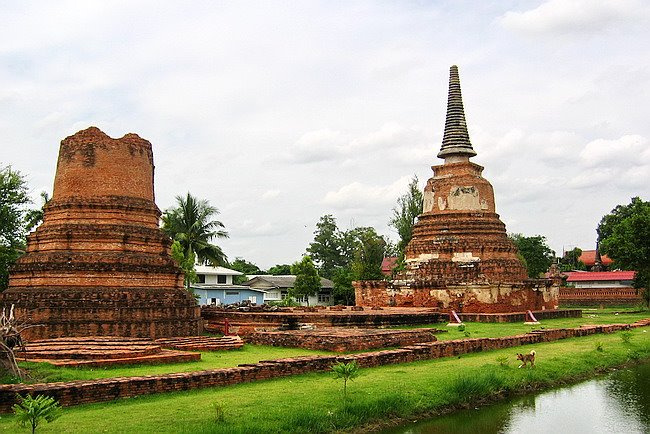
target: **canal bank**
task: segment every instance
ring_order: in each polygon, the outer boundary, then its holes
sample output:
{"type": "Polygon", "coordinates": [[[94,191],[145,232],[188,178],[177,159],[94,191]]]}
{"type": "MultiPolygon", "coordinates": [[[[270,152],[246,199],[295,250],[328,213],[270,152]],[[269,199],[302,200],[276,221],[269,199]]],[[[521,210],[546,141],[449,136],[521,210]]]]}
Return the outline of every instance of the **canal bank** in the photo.
{"type": "MultiPolygon", "coordinates": [[[[591,350],[583,345],[568,346],[564,343],[554,343],[547,346],[537,346],[536,368],[519,368],[519,362],[506,361],[500,356],[495,357],[496,364],[486,364],[477,369],[461,370],[452,382],[446,398],[447,402],[428,406],[426,410],[405,413],[401,415],[391,414],[383,420],[370,423],[349,431],[357,433],[396,434],[414,434],[512,433],[527,432],[528,434],[554,432],[625,433],[650,432],[650,345],[650,328],[644,328],[636,337],[636,344],[629,341],[630,335],[625,332],[619,333],[620,342],[608,338],[596,340],[588,339],[593,346],[591,350]],[[644,423],[644,430],[617,430],[593,428],[574,431],[553,429],[551,423],[530,424],[532,417],[529,410],[538,395],[548,404],[547,396],[563,390],[571,391],[554,404],[555,410],[565,415],[578,407],[582,412],[594,410],[585,401],[571,405],[566,405],[573,391],[589,390],[602,392],[604,386],[633,388],[629,385],[621,385],[609,379],[610,375],[637,371],[641,373],[636,380],[641,386],[637,391],[635,402],[641,410],[637,427],[644,423]],[[515,406],[521,406],[523,411],[508,411],[515,406]],[[549,350],[545,361],[539,356],[549,350]],[[567,352],[563,357],[558,355],[558,350],[567,352]]],[[[622,411],[607,414],[612,424],[617,420],[629,415],[622,411]]],[[[543,415],[550,420],[558,415],[552,413],[543,415]]],[[[599,404],[604,405],[606,400],[601,392],[599,404]]]]}
{"type": "Polygon", "coordinates": [[[512,434],[525,432],[529,434],[555,432],[602,434],[618,433],[639,434],[650,432],[650,360],[642,364],[629,365],[613,371],[605,375],[573,385],[506,400],[492,405],[463,410],[414,423],[408,423],[395,427],[379,431],[378,434],[466,434],[479,432],[483,434],[512,434]]]}

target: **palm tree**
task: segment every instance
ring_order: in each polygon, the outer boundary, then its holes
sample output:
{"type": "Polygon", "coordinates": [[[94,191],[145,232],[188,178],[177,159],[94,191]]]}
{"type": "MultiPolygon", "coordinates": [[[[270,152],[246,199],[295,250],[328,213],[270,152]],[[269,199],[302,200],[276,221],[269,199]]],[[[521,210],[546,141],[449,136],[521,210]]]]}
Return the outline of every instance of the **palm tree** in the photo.
{"type": "Polygon", "coordinates": [[[177,206],[166,210],[162,217],[162,230],[174,240],[179,242],[186,254],[193,253],[200,263],[207,263],[211,265],[227,265],[227,258],[221,248],[209,242],[214,238],[228,238],[228,233],[223,230],[224,224],[211,218],[219,213],[217,208],[210,205],[207,200],[199,200],[188,192],[185,197],[181,196],[176,196],[177,206]]]}

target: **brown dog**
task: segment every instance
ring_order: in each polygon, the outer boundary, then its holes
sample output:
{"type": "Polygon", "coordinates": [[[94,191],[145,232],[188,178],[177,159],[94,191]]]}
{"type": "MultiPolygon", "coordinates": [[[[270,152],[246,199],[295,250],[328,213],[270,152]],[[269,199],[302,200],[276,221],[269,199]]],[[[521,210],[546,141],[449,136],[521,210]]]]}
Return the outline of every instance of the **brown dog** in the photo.
{"type": "Polygon", "coordinates": [[[529,362],[532,368],[535,366],[535,357],[536,353],[533,349],[529,354],[524,354],[518,353],[517,356],[517,360],[519,360],[523,363],[518,368],[525,367],[529,362]]]}

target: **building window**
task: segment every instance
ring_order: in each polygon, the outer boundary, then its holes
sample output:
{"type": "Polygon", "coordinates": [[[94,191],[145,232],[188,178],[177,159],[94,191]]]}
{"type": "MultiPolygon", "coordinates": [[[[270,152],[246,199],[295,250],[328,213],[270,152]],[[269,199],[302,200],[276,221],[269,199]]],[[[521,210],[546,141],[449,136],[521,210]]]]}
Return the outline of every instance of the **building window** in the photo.
{"type": "Polygon", "coordinates": [[[331,298],[329,293],[319,293],[318,296],[318,302],[323,303],[329,303],[331,298]]]}
{"type": "Polygon", "coordinates": [[[197,274],[197,283],[205,283],[205,275],[203,274],[197,274]]]}
{"type": "Polygon", "coordinates": [[[220,300],[217,298],[211,298],[210,300],[210,304],[215,305],[216,305],[220,304],[220,300]]]}
{"type": "Polygon", "coordinates": [[[227,291],[226,290],[225,295],[230,296],[238,296],[239,294],[239,292],[237,291],[227,291]]]}
{"type": "Polygon", "coordinates": [[[227,276],[223,275],[217,275],[217,283],[220,284],[225,284],[227,276]]]}

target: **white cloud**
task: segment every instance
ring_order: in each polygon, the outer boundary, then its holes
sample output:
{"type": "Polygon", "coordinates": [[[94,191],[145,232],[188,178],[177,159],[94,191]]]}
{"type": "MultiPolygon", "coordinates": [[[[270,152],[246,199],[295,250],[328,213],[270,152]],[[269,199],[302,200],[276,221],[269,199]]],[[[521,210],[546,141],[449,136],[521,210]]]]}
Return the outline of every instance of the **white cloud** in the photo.
{"type": "Polygon", "coordinates": [[[280,195],[280,191],[278,190],[268,190],[264,192],[261,197],[264,200],[271,200],[276,198],[280,195]]]}
{"type": "Polygon", "coordinates": [[[390,206],[395,203],[397,197],[405,191],[411,177],[405,176],[388,185],[369,185],[356,181],[341,187],[337,190],[327,192],[322,202],[337,209],[352,209],[356,210],[373,209],[379,206],[390,206]]]}
{"type": "Polygon", "coordinates": [[[650,145],[648,139],[639,135],[626,135],[614,140],[597,139],[587,143],[579,155],[582,163],[585,167],[609,166],[613,165],[628,164],[632,165],[639,164],[650,164],[649,155],[650,145]]]}
{"type": "Polygon", "coordinates": [[[550,0],[533,9],[522,12],[507,11],[499,20],[500,24],[510,30],[527,34],[575,34],[600,32],[612,26],[630,21],[641,20],[643,16],[647,14],[647,5],[635,0],[550,0]]]}

